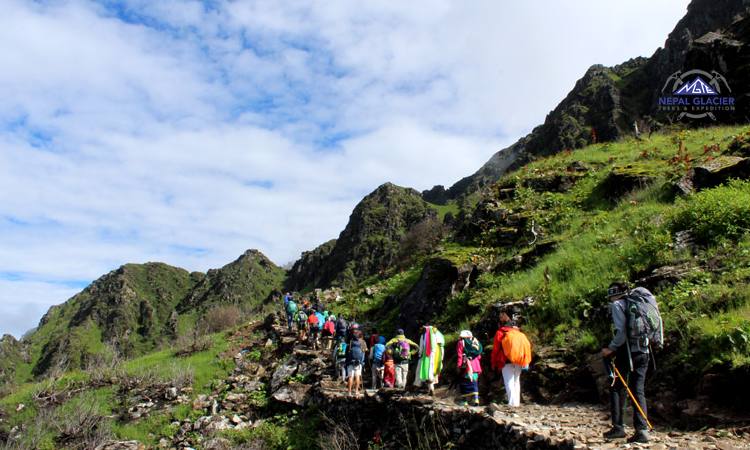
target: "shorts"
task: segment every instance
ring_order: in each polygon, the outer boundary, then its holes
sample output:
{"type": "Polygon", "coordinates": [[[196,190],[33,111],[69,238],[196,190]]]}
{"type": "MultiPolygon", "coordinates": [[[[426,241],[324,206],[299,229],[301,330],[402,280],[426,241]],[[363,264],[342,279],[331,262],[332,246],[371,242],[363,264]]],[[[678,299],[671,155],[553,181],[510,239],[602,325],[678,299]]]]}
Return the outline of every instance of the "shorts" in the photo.
{"type": "Polygon", "coordinates": [[[362,370],[362,365],[348,365],[347,370],[349,377],[356,376],[360,376],[361,378],[362,370]]]}

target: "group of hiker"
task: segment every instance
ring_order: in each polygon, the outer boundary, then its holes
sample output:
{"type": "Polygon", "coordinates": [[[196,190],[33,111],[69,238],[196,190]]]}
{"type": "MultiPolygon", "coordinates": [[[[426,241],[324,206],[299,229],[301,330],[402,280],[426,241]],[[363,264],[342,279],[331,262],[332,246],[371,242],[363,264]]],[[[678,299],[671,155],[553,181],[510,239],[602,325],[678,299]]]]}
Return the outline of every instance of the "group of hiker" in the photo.
{"type": "MultiPolygon", "coordinates": [[[[362,371],[368,365],[371,373],[371,385],[373,389],[385,388],[406,389],[410,370],[416,360],[416,371],[413,384],[418,388],[425,387],[428,393],[433,394],[443,369],[446,341],[444,336],[435,326],[427,324],[421,327],[418,343],[406,337],[403,329],[396,330],[395,336],[388,340],[373,329],[365,340],[364,332],[356,321],[332,314],[318,302],[314,303],[304,297],[299,303],[292,293],[283,296],[288,330],[297,332],[298,340],[307,343],[313,349],[331,350],[335,372],[339,381],[346,384],[349,394],[359,395],[363,390],[362,371]]],[[[509,405],[520,406],[520,371],[528,366],[531,360],[531,347],[529,341],[507,314],[503,313],[500,317],[501,323],[496,335],[491,360],[493,369],[503,373],[509,405]]],[[[467,329],[460,333],[456,349],[461,404],[479,405],[479,377],[482,372],[481,360],[483,347],[479,340],[467,329]]]]}
{"type": "MultiPolygon", "coordinates": [[[[318,301],[314,304],[304,298],[299,305],[290,292],[283,297],[289,332],[296,328],[300,340],[305,341],[314,349],[330,350],[335,372],[339,381],[346,384],[349,395],[359,395],[364,389],[362,378],[363,369],[369,365],[373,389],[387,388],[406,389],[410,369],[416,359],[416,371],[413,384],[418,388],[425,387],[428,393],[433,394],[444,367],[446,338],[435,325],[424,324],[419,330],[419,344],[406,337],[403,329],[396,330],[395,336],[388,339],[373,328],[366,339],[364,332],[356,321],[331,314],[318,301]]],[[[611,398],[611,418],[613,426],[603,437],[611,440],[625,437],[623,418],[626,391],[633,404],[635,434],[629,438],[629,442],[648,442],[650,425],[647,416],[645,393],[645,377],[649,366],[651,345],[661,345],[663,341],[663,328],[656,300],[651,292],[641,286],[631,290],[625,282],[615,282],[610,285],[607,296],[609,300],[615,334],[610,343],[602,350],[605,366],[612,379],[611,398]]],[[[529,369],[532,357],[531,344],[510,313],[506,310],[499,313],[489,364],[492,370],[502,375],[508,406],[517,407],[521,405],[521,374],[529,369]]],[[[459,404],[476,406],[480,404],[479,387],[484,349],[479,339],[466,329],[459,332],[456,347],[457,383],[460,391],[459,404]]]]}

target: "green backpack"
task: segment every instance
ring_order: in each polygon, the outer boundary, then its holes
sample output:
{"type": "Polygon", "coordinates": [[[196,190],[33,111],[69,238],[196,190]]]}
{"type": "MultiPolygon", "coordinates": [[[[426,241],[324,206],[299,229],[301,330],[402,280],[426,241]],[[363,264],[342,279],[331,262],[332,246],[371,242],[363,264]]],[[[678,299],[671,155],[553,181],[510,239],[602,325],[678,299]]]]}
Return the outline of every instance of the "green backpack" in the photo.
{"type": "Polygon", "coordinates": [[[464,353],[469,359],[473,359],[482,354],[483,350],[482,344],[478,340],[474,338],[463,338],[464,346],[464,353]]]}

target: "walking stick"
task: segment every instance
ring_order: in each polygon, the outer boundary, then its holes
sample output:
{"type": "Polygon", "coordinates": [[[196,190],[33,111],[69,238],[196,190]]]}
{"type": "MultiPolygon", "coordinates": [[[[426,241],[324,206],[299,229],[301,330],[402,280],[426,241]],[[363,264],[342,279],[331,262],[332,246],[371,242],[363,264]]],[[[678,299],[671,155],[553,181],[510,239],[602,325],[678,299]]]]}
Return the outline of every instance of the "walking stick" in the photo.
{"type": "Polygon", "coordinates": [[[623,384],[630,398],[633,402],[639,412],[645,420],[649,428],[649,430],[653,430],[653,427],[648,418],[642,409],[639,403],[633,394],[628,385],[622,377],[613,361],[610,366],[613,368],[617,378],[619,378],[623,384]]]}

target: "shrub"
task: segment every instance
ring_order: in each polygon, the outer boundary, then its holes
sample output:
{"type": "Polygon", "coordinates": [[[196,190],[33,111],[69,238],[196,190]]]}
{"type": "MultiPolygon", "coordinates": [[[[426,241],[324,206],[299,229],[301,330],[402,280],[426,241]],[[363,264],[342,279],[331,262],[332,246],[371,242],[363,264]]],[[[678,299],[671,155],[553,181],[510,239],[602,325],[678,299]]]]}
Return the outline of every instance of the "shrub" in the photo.
{"type": "Polygon", "coordinates": [[[726,185],[700,192],[687,199],[678,201],[677,212],[672,218],[672,231],[691,229],[696,239],[704,243],[714,242],[722,238],[733,239],[739,237],[750,229],[750,181],[732,180],[726,185]]]}
{"type": "Polygon", "coordinates": [[[234,327],[240,323],[242,313],[239,307],[232,305],[227,305],[225,306],[218,306],[208,311],[202,319],[205,324],[208,332],[212,333],[222,331],[234,327]]]}
{"type": "Polygon", "coordinates": [[[417,224],[408,231],[401,240],[398,258],[402,265],[402,267],[407,265],[417,257],[431,253],[440,242],[445,235],[446,231],[446,227],[435,217],[430,217],[417,224]]]}

